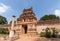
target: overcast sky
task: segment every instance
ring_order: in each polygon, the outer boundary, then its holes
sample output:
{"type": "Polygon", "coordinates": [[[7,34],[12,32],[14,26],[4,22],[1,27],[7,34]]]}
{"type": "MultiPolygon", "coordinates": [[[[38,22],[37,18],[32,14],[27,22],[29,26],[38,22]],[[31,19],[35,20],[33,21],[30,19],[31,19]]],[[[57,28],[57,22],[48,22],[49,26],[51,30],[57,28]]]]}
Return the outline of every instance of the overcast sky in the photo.
{"type": "Polygon", "coordinates": [[[0,0],[0,15],[1,15],[7,18],[8,22],[10,22],[12,18],[12,15],[15,15],[16,16],[16,20],[20,15],[21,14],[22,14],[24,8],[29,9],[27,8],[33,7],[33,10],[36,15],[37,18],[40,18],[46,14],[54,14],[58,16],[60,16],[60,0],[0,0]]]}

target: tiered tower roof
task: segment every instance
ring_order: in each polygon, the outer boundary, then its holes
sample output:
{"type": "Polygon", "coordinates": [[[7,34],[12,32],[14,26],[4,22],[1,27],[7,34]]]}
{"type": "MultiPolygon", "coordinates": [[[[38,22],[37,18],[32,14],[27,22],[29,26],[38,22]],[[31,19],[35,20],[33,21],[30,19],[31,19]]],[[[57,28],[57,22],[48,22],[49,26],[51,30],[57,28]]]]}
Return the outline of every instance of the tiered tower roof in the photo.
{"type": "Polygon", "coordinates": [[[36,18],[34,13],[32,9],[32,7],[28,9],[24,9],[23,12],[18,19],[18,21],[22,20],[22,19],[26,20],[24,19],[30,19],[30,20],[34,19],[37,20],[37,18],[36,18]]]}

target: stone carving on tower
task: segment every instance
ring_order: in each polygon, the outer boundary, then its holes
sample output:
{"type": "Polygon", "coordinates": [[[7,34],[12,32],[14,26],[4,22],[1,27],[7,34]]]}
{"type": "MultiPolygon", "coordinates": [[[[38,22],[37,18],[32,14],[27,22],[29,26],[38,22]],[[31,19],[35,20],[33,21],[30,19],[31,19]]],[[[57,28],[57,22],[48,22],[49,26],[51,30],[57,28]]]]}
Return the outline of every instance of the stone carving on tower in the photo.
{"type": "Polygon", "coordinates": [[[28,9],[24,9],[23,12],[18,19],[18,21],[26,22],[30,22],[31,21],[37,20],[37,18],[35,16],[34,11],[33,13],[32,7],[28,9]]]}

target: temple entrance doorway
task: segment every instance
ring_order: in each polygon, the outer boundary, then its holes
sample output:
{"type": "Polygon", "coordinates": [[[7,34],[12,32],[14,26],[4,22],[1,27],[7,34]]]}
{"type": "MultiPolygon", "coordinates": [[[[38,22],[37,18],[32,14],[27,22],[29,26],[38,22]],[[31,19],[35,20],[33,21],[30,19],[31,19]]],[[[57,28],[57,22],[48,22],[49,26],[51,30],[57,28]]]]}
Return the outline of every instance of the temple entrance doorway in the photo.
{"type": "Polygon", "coordinates": [[[27,25],[22,25],[23,30],[23,34],[27,34],[27,27],[28,29],[27,25]]]}

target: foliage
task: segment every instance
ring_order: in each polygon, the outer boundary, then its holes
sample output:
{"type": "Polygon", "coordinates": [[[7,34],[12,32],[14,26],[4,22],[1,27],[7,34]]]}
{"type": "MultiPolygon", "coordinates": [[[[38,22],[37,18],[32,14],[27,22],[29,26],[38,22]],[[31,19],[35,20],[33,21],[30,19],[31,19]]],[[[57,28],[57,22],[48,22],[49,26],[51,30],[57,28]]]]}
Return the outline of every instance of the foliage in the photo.
{"type": "MultiPolygon", "coordinates": [[[[60,37],[60,34],[58,37],[58,33],[56,29],[55,28],[51,28],[50,30],[50,28],[46,28],[44,33],[46,34],[44,36],[42,32],[42,36],[44,37],[51,38],[55,38],[60,37]]],[[[41,35],[41,34],[40,33],[40,35],[41,35]]]]}
{"type": "Polygon", "coordinates": [[[9,32],[8,28],[0,28],[0,34],[9,34],[9,32]]]}
{"type": "Polygon", "coordinates": [[[41,32],[40,35],[41,37],[45,37],[45,32],[41,32]]]}
{"type": "Polygon", "coordinates": [[[46,28],[45,32],[45,34],[46,32],[45,37],[50,38],[51,36],[51,32],[49,28],[46,28]]]}
{"type": "Polygon", "coordinates": [[[7,24],[8,23],[5,17],[1,16],[0,17],[0,24],[7,24]]]}
{"type": "Polygon", "coordinates": [[[42,16],[40,20],[47,21],[45,20],[50,20],[59,19],[59,17],[55,15],[44,15],[43,18],[42,16]]]}
{"type": "Polygon", "coordinates": [[[60,38],[60,35],[58,33],[57,37],[60,38]]]}
{"type": "Polygon", "coordinates": [[[52,30],[52,37],[55,38],[57,37],[58,33],[55,28],[51,28],[52,30]]]}

